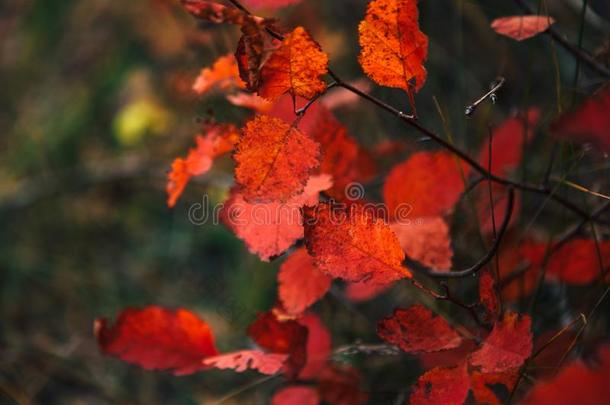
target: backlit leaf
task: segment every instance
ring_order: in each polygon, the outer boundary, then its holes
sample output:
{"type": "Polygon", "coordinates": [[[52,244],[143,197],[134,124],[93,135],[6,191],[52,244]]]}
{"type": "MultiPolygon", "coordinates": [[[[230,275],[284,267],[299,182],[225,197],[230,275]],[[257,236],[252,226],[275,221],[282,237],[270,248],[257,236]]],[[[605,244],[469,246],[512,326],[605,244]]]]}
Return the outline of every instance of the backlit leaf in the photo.
{"type": "Polygon", "coordinates": [[[269,58],[263,66],[261,73],[261,85],[258,90],[259,94],[267,99],[274,100],[288,92],[294,96],[298,96],[310,99],[325,90],[326,84],[319,78],[327,72],[328,56],[321,50],[319,46],[302,27],[298,27],[286,36],[281,45],[269,58]]]}
{"type": "Polygon", "coordinates": [[[263,115],[259,115],[247,123],[233,157],[236,163],[235,174],[237,183],[242,187],[241,191],[246,201],[257,202],[286,201],[296,194],[302,192],[311,172],[319,166],[319,145],[308,136],[304,134],[294,127],[279,119],[263,115]]]}
{"type": "Polygon", "coordinates": [[[491,28],[495,30],[499,34],[520,41],[533,37],[540,33],[545,31],[554,23],[554,19],[552,17],[541,15],[524,15],[522,16],[508,16],[495,19],[491,24],[491,28]]]}
{"type": "Polygon", "coordinates": [[[311,305],[324,296],[329,289],[331,285],[332,278],[316,268],[313,263],[313,259],[303,246],[293,252],[282,265],[278,273],[278,294],[284,308],[289,313],[297,315],[303,312],[311,305]]]}
{"type": "Polygon", "coordinates": [[[316,267],[335,278],[342,278],[351,282],[365,281],[377,284],[386,284],[399,279],[412,277],[410,271],[403,267],[404,254],[395,235],[384,221],[376,218],[364,207],[356,204],[348,207],[321,203],[315,208],[305,209],[305,236],[307,248],[314,260],[316,267]]]}
{"type": "Polygon", "coordinates": [[[419,91],[425,82],[427,74],[423,64],[427,57],[428,49],[428,38],[419,30],[417,0],[374,0],[369,3],[365,18],[359,25],[359,39],[361,50],[359,61],[366,74],[377,83],[384,86],[399,88],[410,91],[410,82],[414,82],[414,89],[419,91]]]}
{"type": "Polygon", "coordinates": [[[449,228],[442,217],[426,217],[413,220],[394,222],[389,225],[396,235],[402,248],[408,257],[426,266],[436,270],[448,270],[451,268],[453,252],[451,245],[449,228]]]}
{"type": "Polygon", "coordinates": [[[278,373],[282,368],[288,356],[287,354],[267,353],[257,350],[242,350],[205,358],[202,365],[219,369],[232,369],[237,372],[243,372],[249,369],[253,369],[258,371],[263,374],[272,375],[278,373]]]}

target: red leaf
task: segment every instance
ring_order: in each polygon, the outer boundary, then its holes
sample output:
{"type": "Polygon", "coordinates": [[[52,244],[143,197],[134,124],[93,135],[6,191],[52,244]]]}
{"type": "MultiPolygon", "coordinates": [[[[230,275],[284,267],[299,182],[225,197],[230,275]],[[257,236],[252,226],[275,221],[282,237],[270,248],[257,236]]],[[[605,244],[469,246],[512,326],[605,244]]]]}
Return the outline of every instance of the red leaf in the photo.
{"type": "MultiPolygon", "coordinates": [[[[588,239],[575,239],[565,244],[550,257],[547,267],[548,274],[568,284],[581,285],[586,285],[602,277],[595,241],[588,239]]],[[[599,242],[600,252],[604,270],[610,266],[610,241],[599,242]]]]}
{"type": "Polygon", "coordinates": [[[318,405],[320,401],[319,395],[316,389],[308,386],[290,386],[278,390],[274,395],[271,401],[271,405],[318,405]]]}
{"type": "Polygon", "coordinates": [[[582,142],[591,142],[596,147],[605,152],[610,151],[610,116],[608,112],[610,109],[610,90],[605,90],[590,98],[574,111],[566,113],[560,117],[552,124],[551,129],[555,136],[564,139],[582,142]]]}
{"type": "Polygon", "coordinates": [[[270,100],[274,100],[288,92],[293,96],[298,96],[310,99],[325,90],[326,85],[320,77],[326,74],[328,65],[328,56],[321,50],[319,45],[309,35],[303,27],[297,27],[290,33],[286,35],[280,46],[268,59],[261,70],[261,84],[258,90],[259,95],[270,100]]]}
{"type": "Polygon", "coordinates": [[[453,253],[451,246],[449,227],[442,217],[427,217],[411,220],[391,223],[390,227],[396,235],[402,248],[408,257],[426,266],[436,270],[450,270],[453,253]]]}
{"type": "Polygon", "coordinates": [[[376,297],[380,294],[384,292],[391,287],[391,284],[375,284],[368,282],[355,282],[351,283],[348,283],[345,292],[345,297],[354,302],[358,302],[365,301],[372,299],[376,297]]]}
{"type": "MultiPolygon", "coordinates": [[[[540,117],[540,111],[536,108],[530,108],[527,113],[527,117],[514,117],[506,120],[492,131],[492,152],[491,172],[496,175],[501,176],[505,176],[518,166],[522,158],[524,145],[530,141],[535,133],[535,129],[540,117]]],[[[478,159],[478,163],[485,168],[489,168],[489,138],[487,137],[485,142],[481,147],[478,159]]]]}
{"type": "Polygon", "coordinates": [[[499,34],[520,41],[533,37],[540,33],[545,31],[554,23],[554,19],[552,17],[540,15],[526,15],[524,16],[509,16],[496,19],[492,22],[491,27],[493,29],[499,34]]]}
{"type": "Polygon", "coordinates": [[[303,312],[311,305],[324,296],[329,289],[331,285],[332,278],[323,273],[314,266],[312,258],[303,246],[292,253],[281,266],[278,274],[279,292],[279,297],[285,310],[290,314],[297,315],[303,312]]]}
{"type": "MultiPolygon", "coordinates": [[[[395,166],[387,176],[383,189],[383,194],[389,213],[390,218],[403,221],[420,217],[437,216],[445,213],[455,205],[464,189],[464,185],[456,158],[447,152],[418,152],[402,163],[395,166]]],[[[465,175],[467,175],[467,168],[463,166],[465,175]]]]}
{"type": "Polygon", "coordinates": [[[151,306],[141,309],[128,308],[121,313],[112,327],[108,327],[106,319],[99,319],[95,321],[95,330],[98,343],[104,353],[149,370],[167,370],[176,375],[191,374],[203,368],[202,362],[204,358],[218,354],[210,327],[193,313],[184,309],[170,310],[155,306],[151,306]]]}
{"type": "Polygon", "coordinates": [[[166,188],[168,196],[167,204],[170,208],[174,206],[190,180],[191,177],[201,175],[209,171],[215,158],[231,151],[239,138],[239,131],[232,124],[223,124],[221,125],[211,125],[207,127],[205,135],[199,135],[195,138],[196,142],[196,148],[191,148],[186,158],[176,158],[172,164],[172,168],[168,176],[168,182],[166,188]]]}
{"type": "Polygon", "coordinates": [[[327,402],[333,405],[358,405],[366,403],[368,399],[368,394],[362,389],[363,385],[362,377],[356,369],[350,367],[328,366],[319,374],[319,392],[322,399],[327,402]]]}
{"type": "Polygon", "coordinates": [[[490,334],[485,340],[481,348],[473,353],[470,357],[470,364],[479,367],[483,373],[493,373],[506,371],[515,368],[520,367],[526,359],[530,356],[532,349],[531,317],[525,315],[521,317],[515,313],[507,313],[502,320],[498,321],[490,334]]]}
{"type": "Polygon", "coordinates": [[[275,374],[281,370],[288,356],[287,354],[267,353],[256,350],[243,350],[219,355],[217,356],[205,358],[202,363],[206,366],[213,367],[220,369],[232,369],[237,372],[243,372],[249,369],[254,369],[263,374],[271,375],[275,374]]]}
{"type": "Polygon", "coordinates": [[[267,261],[271,258],[281,254],[289,248],[298,240],[304,237],[301,208],[305,205],[316,205],[319,198],[319,192],[330,187],[332,182],[329,176],[312,176],[301,194],[295,196],[285,203],[274,202],[266,203],[248,203],[238,191],[232,190],[231,197],[224,205],[221,215],[226,225],[233,230],[237,237],[245,241],[250,252],[259,256],[261,260],[267,261]]]}
{"type": "Polygon", "coordinates": [[[274,10],[298,3],[303,0],[243,0],[243,4],[249,7],[256,9],[263,9],[274,10]]]}
{"type": "Polygon", "coordinates": [[[242,137],[238,143],[234,157],[236,163],[235,174],[237,183],[242,187],[242,192],[246,201],[258,202],[285,201],[302,191],[312,171],[319,166],[319,145],[306,135],[279,119],[264,115],[260,115],[247,123],[243,131],[242,137]]]}
{"type": "Polygon", "coordinates": [[[505,403],[508,397],[504,401],[499,398],[491,387],[501,384],[506,387],[507,392],[511,392],[519,376],[519,369],[514,369],[509,371],[501,373],[494,373],[486,374],[475,371],[471,373],[471,386],[476,403],[490,405],[501,405],[505,403]]]}
{"type": "Polygon", "coordinates": [[[607,404],[610,397],[610,386],[608,382],[610,378],[610,350],[608,346],[604,346],[599,353],[600,362],[599,366],[589,367],[579,360],[575,361],[563,368],[557,376],[545,382],[538,383],[520,403],[526,405],[546,404],[561,405],[581,404],[594,405],[602,405],[607,404]]]}
{"type": "Polygon", "coordinates": [[[307,314],[299,319],[298,323],[306,327],[308,331],[308,336],[306,349],[307,353],[307,361],[305,366],[299,374],[299,378],[304,380],[317,378],[320,372],[324,367],[331,353],[332,345],[330,333],[317,315],[313,314],[307,314]]]}
{"type": "Polygon", "coordinates": [[[436,368],[429,371],[420,377],[410,397],[410,404],[413,405],[425,404],[462,405],[467,397],[470,386],[470,382],[466,362],[455,367],[449,368],[436,368]]]}
{"type": "Polygon", "coordinates": [[[309,208],[305,210],[305,235],[307,248],[312,257],[317,268],[336,278],[342,278],[348,281],[356,282],[365,280],[378,284],[386,284],[399,279],[412,277],[410,271],[403,267],[404,254],[395,236],[387,224],[376,218],[362,206],[358,205],[344,206],[336,206],[325,203],[321,203],[314,209],[309,208]]]}
{"type": "Polygon", "coordinates": [[[380,337],[387,342],[396,346],[407,352],[411,353],[432,352],[456,348],[461,345],[462,339],[448,323],[445,319],[440,316],[434,314],[424,306],[416,305],[405,309],[396,309],[392,316],[384,318],[378,323],[377,332],[380,337]]]}
{"type": "MultiPolygon", "coordinates": [[[[489,184],[482,184],[475,194],[476,202],[476,208],[481,232],[487,235],[493,235],[494,225],[495,220],[495,230],[498,231],[506,215],[506,211],[508,207],[508,188],[502,184],[492,183],[493,218],[489,192],[489,184]]],[[[521,208],[521,194],[517,191],[514,198],[513,209],[509,224],[509,229],[517,222],[521,208]]]]}
{"type": "Polygon", "coordinates": [[[296,375],[304,367],[306,360],[306,348],[308,336],[308,332],[307,328],[292,320],[279,321],[272,312],[261,313],[257,318],[248,328],[248,335],[261,347],[271,352],[275,353],[290,354],[285,364],[287,373],[292,376],[296,375]]]}

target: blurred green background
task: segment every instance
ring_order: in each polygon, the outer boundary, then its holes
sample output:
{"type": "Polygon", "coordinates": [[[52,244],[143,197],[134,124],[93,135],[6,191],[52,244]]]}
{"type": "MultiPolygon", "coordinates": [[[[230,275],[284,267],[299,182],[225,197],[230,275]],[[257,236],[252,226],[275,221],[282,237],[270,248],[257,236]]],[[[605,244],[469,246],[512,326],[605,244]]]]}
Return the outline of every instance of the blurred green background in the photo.
{"type": "MultiPolygon", "coordinates": [[[[217,120],[240,123],[249,112],[229,105],[221,96],[198,99],[189,89],[200,68],[234,49],[239,33],[234,27],[199,25],[172,0],[9,0],[0,4],[0,387],[0,403],[211,403],[255,381],[261,382],[245,394],[233,396],[224,403],[262,403],[279,381],[264,381],[255,373],[210,372],[182,378],[145,371],[99,354],[92,332],[93,319],[100,316],[112,317],[125,307],[155,304],[193,309],[213,325],[221,350],[247,346],[245,328],[258,311],[269,309],[275,301],[275,263],[261,263],[223,225],[192,225],[186,211],[206,193],[220,202],[231,183],[231,160],[223,157],[210,172],[189,187],[173,211],[165,206],[165,175],[174,157],[185,154],[199,128],[197,119],[213,112],[217,120]]],[[[513,111],[535,105],[542,107],[544,124],[600,83],[583,68],[574,82],[576,66],[571,56],[542,36],[520,43],[495,35],[488,25],[494,17],[520,13],[512,2],[447,0],[420,2],[422,30],[430,36],[429,81],[416,99],[423,122],[442,133],[444,129],[432,96],[436,96],[458,144],[475,153],[490,123],[498,123],[513,111]],[[496,107],[486,103],[472,120],[464,119],[463,108],[485,91],[498,74],[508,78],[496,107]]],[[[285,26],[305,25],[331,56],[331,66],[345,78],[357,79],[363,76],[357,63],[357,26],[366,8],[365,0],[306,0],[271,15],[280,16],[285,26]]],[[[373,305],[350,306],[333,293],[319,304],[320,313],[332,329],[335,344],[374,339],[373,320],[411,299],[405,291],[394,291],[373,305]]],[[[370,147],[385,139],[408,139],[411,150],[434,146],[367,104],[358,103],[341,108],[336,113],[361,143],[370,147]]],[[[393,394],[407,387],[418,374],[402,374],[409,363],[369,359],[364,364],[370,384],[393,394]],[[405,377],[387,380],[388,373],[405,377]]],[[[591,1],[582,45],[591,51],[601,47],[608,32],[608,3],[591,1]]],[[[579,1],[548,0],[559,27],[575,43],[579,37],[579,1]]],[[[525,173],[541,173],[550,153],[548,134],[543,131],[525,173]]],[[[401,92],[376,88],[375,95],[407,109],[407,100],[401,92]]],[[[572,156],[567,149],[558,162],[558,171],[568,165],[572,156]]],[[[560,214],[551,208],[541,219],[560,214]]],[[[597,168],[597,175],[607,179],[607,172],[597,168]]],[[[458,248],[468,242],[456,240],[458,248]]]]}

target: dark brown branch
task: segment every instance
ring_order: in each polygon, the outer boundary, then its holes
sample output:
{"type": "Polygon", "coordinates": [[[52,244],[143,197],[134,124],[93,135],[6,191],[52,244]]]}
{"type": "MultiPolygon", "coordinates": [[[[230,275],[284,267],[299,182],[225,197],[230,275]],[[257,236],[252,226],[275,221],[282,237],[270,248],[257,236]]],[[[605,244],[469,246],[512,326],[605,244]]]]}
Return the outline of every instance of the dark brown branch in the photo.
{"type": "MultiPolygon", "coordinates": [[[[549,27],[545,32],[548,35],[576,58],[586,64],[589,68],[606,77],[606,78],[610,78],[610,70],[597,61],[589,54],[571,43],[553,28],[549,27]]],[[[517,5],[527,14],[537,14],[526,3],[524,0],[514,0],[517,5]]]]}

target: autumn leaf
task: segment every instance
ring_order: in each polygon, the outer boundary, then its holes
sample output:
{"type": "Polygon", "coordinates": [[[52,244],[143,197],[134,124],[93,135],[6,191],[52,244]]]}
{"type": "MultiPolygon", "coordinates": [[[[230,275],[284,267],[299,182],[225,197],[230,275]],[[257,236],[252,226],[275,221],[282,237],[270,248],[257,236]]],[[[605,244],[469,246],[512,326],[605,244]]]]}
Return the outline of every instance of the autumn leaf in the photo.
{"type": "Polygon", "coordinates": [[[238,93],[226,95],[226,99],[233,105],[249,109],[259,113],[268,113],[271,109],[273,107],[273,103],[270,102],[257,95],[244,92],[238,92],[238,93]]]}
{"type": "Polygon", "coordinates": [[[270,375],[278,373],[282,368],[288,356],[287,354],[267,353],[257,350],[242,350],[205,358],[202,363],[204,366],[213,367],[219,369],[232,369],[237,372],[243,372],[249,369],[254,369],[263,374],[270,375]]]}
{"type": "MultiPolygon", "coordinates": [[[[413,220],[420,217],[438,216],[446,213],[455,205],[464,189],[464,185],[460,172],[460,166],[452,155],[447,152],[417,152],[404,162],[397,165],[391,170],[386,179],[383,189],[383,196],[391,219],[404,221],[408,219],[413,220]]],[[[466,167],[462,166],[466,176],[468,172],[466,167]]]]}
{"type": "Polygon", "coordinates": [[[526,405],[544,404],[563,405],[579,404],[596,405],[602,405],[607,403],[610,396],[610,387],[608,383],[610,376],[610,350],[608,346],[603,346],[599,352],[597,365],[588,366],[581,360],[574,361],[566,366],[554,377],[549,380],[537,383],[520,403],[526,405]]]}
{"type": "Polygon", "coordinates": [[[610,109],[610,90],[607,89],[588,99],[574,111],[568,112],[559,117],[551,126],[552,134],[561,139],[583,142],[590,142],[596,147],[605,152],[610,151],[610,116],[608,112],[610,109]]]}
{"type": "Polygon", "coordinates": [[[269,38],[266,34],[262,23],[254,19],[250,19],[245,21],[241,28],[242,33],[235,52],[235,57],[237,61],[239,75],[246,85],[247,89],[253,92],[259,88],[261,80],[261,68],[264,61],[268,56],[268,53],[275,48],[274,40],[269,38]]]}
{"type": "Polygon", "coordinates": [[[456,348],[461,345],[462,340],[460,336],[448,323],[445,319],[440,316],[433,314],[432,311],[421,305],[415,305],[406,309],[396,309],[392,315],[383,319],[378,323],[377,330],[378,335],[384,340],[389,343],[399,347],[404,351],[411,353],[431,352],[456,348]]]}
{"type": "Polygon", "coordinates": [[[297,27],[285,37],[281,45],[269,58],[265,63],[261,71],[261,85],[258,90],[259,95],[270,100],[274,100],[288,92],[292,95],[310,99],[325,90],[326,86],[324,82],[320,77],[327,73],[328,57],[321,49],[319,45],[310,37],[303,27],[297,27]]]}
{"type": "Polygon", "coordinates": [[[362,405],[367,402],[369,395],[363,388],[363,379],[360,373],[355,368],[347,366],[329,365],[319,373],[318,391],[322,400],[334,405],[362,405]]]}
{"type": "Polygon", "coordinates": [[[256,319],[248,328],[248,335],[262,348],[272,353],[289,354],[285,364],[285,371],[290,376],[295,376],[299,373],[306,363],[307,353],[306,348],[308,337],[308,329],[294,320],[289,320],[281,321],[271,312],[267,312],[258,315],[256,319]]]}
{"type": "Polygon", "coordinates": [[[351,283],[348,283],[345,290],[345,297],[353,302],[360,302],[370,300],[376,297],[390,288],[392,284],[373,284],[366,282],[355,282],[351,283]]]}
{"type": "Polygon", "coordinates": [[[307,355],[306,364],[299,373],[298,378],[304,380],[317,378],[319,374],[324,367],[331,353],[332,347],[331,334],[318,316],[312,313],[308,313],[299,318],[297,322],[308,329],[306,349],[307,355]]]}
{"type": "Polygon", "coordinates": [[[246,201],[255,202],[286,201],[291,197],[302,191],[312,171],[319,166],[319,145],[308,136],[304,134],[294,127],[277,118],[264,115],[259,115],[247,123],[233,157],[236,163],[235,174],[237,183],[242,187],[241,191],[246,201]]]}
{"type": "Polygon", "coordinates": [[[509,394],[516,383],[519,376],[519,369],[515,369],[500,373],[481,373],[477,371],[470,372],[470,381],[471,387],[476,403],[490,405],[500,405],[505,404],[508,399],[508,395],[504,400],[498,397],[497,392],[502,390],[495,389],[491,389],[499,385],[503,385],[509,394]]]}
{"type": "MultiPolygon", "coordinates": [[[[504,185],[496,183],[491,183],[491,200],[490,197],[489,183],[478,188],[474,194],[476,211],[479,223],[480,231],[486,235],[493,235],[494,229],[497,232],[507,213],[508,205],[508,187],[504,185]]],[[[514,194],[512,213],[508,224],[508,228],[513,227],[518,221],[522,205],[521,200],[521,193],[517,191],[514,194]]]]}
{"type": "Polygon", "coordinates": [[[526,315],[521,316],[516,313],[507,313],[502,320],[498,321],[490,334],[483,343],[480,349],[471,354],[470,359],[470,364],[479,367],[482,372],[487,373],[503,372],[515,368],[520,367],[527,358],[531,355],[533,343],[532,344],[531,318],[526,315]]]}
{"type": "Polygon", "coordinates": [[[215,24],[228,23],[239,25],[245,24],[244,22],[253,18],[262,23],[263,19],[259,17],[252,17],[235,7],[228,7],[216,2],[203,0],[181,0],[183,7],[194,16],[198,18],[215,24]]]}
{"type": "Polygon", "coordinates": [[[283,388],[277,391],[273,396],[271,401],[271,405],[318,405],[320,401],[319,395],[317,389],[308,386],[300,385],[296,385],[283,388]]]}
{"type": "Polygon", "coordinates": [[[243,195],[237,190],[232,190],[230,197],[225,203],[221,213],[222,220],[237,236],[245,242],[250,252],[258,255],[261,260],[266,261],[283,253],[297,241],[304,236],[303,222],[301,208],[305,205],[313,205],[317,204],[320,192],[332,186],[332,181],[328,175],[311,177],[302,193],[296,195],[285,203],[276,202],[264,203],[250,203],[244,200],[243,195]]]}
{"type": "Polygon", "coordinates": [[[314,266],[313,259],[303,246],[293,252],[282,265],[278,273],[278,294],[284,308],[288,313],[297,315],[303,312],[311,305],[323,297],[330,288],[332,279],[314,266]]]}
{"type": "Polygon", "coordinates": [[[195,148],[190,149],[186,158],[176,158],[172,164],[171,170],[168,175],[168,181],[166,187],[166,191],[168,195],[167,203],[170,208],[174,206],[188,183],[192,177],[201,175],[209,171],[215,158],[231,151],[239,138],[239,131],[232,124],[207,125],[205,135],[199,135],[195,138],[196,144],[195,148]]]}
{"type": "Polygon", "coordinates": [[[598,242],[603,267],[600,269],[599,258],[595,241],[591,239],[575,239],[564,244],[555,252],[551,256],[547,265],[547,271],[550,276],[569,284],[578,285],[585,285],[599,279],[604,275],[605,271],[610,265],[610,241],[602,241],[598,242]]]}
{"type": "Polygon", "coordinates": [[[425,82],[427,74],[423,64],[427,57],[428,49],[428,38],[419,30],[417,0],[374,0],[369,3],[365,18],[359,25],[359,39],[361,50],[359,61],[365,73],[378,84],[385,86],[403,89],[411,93],[411,82],[415,90],[419,91],[425,82]]]}
{"type": "Polygon", "coordinates": [[[545,15],[524,15],[522,16],[508,16],[495,19],[491,24],[491,28],[499,34],[520,41],[533,37],[540,33],[545,31],[555,22],[553,18],[545,15]]]}
{"type": "Polygon", "coordinates": [[[235,88],[246,88],[244,83],[240,78],[237,63],[234,56],[230,54],[218,58],[211,67],[207,67],[201,70],[193,85],[193,90],[199,95],[203,95],[214,89],[225,90],[229,90],[235,88]]]}
{"type": "Polygon", "coordinates": [[[391,229],[396,235],[403,250],[408,257],[432,269],[439,271],[449,271],[451,268],[453,252],[451,247],[450,232],[449,227],[443,218],[439,216],[437,217],[427,217],[414,219],[414,220],[394,222],[390,224],[391,229]]]}
{"type": "MultiPolygon", "coordinates": [[[[367,181],[376,175],[377,171],[373,160],[365,149],[358,144],[353,137],[348,134],[347,130],[324,105],[315,102],[298,122],[298,128],[319,143],[322,157],[319,169],[319,173],[330,174],[333,178],[333,187],[327,193],[334,198],[341,201],[345,200],[345,189],[350,183],[357,182],[362,183],[367,181]]],[[[289,95],[285,95],[278,100],[269,114],[288,122],[294,121],[297,117],[294,111],[293,101],[289,95]]],[[[306,100],[302,98],[296,98],[297,109],[305,104],[306,100]]]]}
{"type": "MultiPolygon", "coordinates": [[[[507,175],[519,165],[521,161],[524,147],[533,137],[538,122],[540,118],[540,110],[536,108],[532,108],[527,111],[524,117],[512,117],[504,121],[497,127],[493,129],[491,137],[492,141],[491,150],[491,172],[496,175],[501,176],[507,175]]],[[[489,136],[481,147],[477,161],[483,168],[488,168],[489,164],[489,136]]]]}
{"type": "Polygon", "coordinates": [[[167,370],[176,375],[191,374],[203,368],[202,359],[218,354],[210,327],[196,315],[184,309],[170,310],[155,306],[150,306],[142,309],[127,308],[121,313],[113,326],[109,326],[107,320],[102,318],[95,321],[95,334],[100,348],[104,353],[149,370],[167,370]]]}
{"type": "Polygon", "coordinates": [[[387,224],[380,219],[375,218],[365,207],[356,204],[348,207],[331,205],[326,203],[321,203],[315,208],[305,209],[305,239],[308,250],[312,257],[317,268],[335,278],[342,278],[351,282],[365,281],[377,284],[386,284],[402,278],[412,278],[411,272],[402,266],[404,255],[396,237],[387,224]]]}
{"type": "Polygon", "coordinates": [[[409,403],[412,405],[442,404],[447,405],[462,405],[467,397],[470,386],[469,376],[466,363],[462,363],[454,367],[438,368],[433,369],[427,372],[419,378],[411,394],[409,403]]]}

